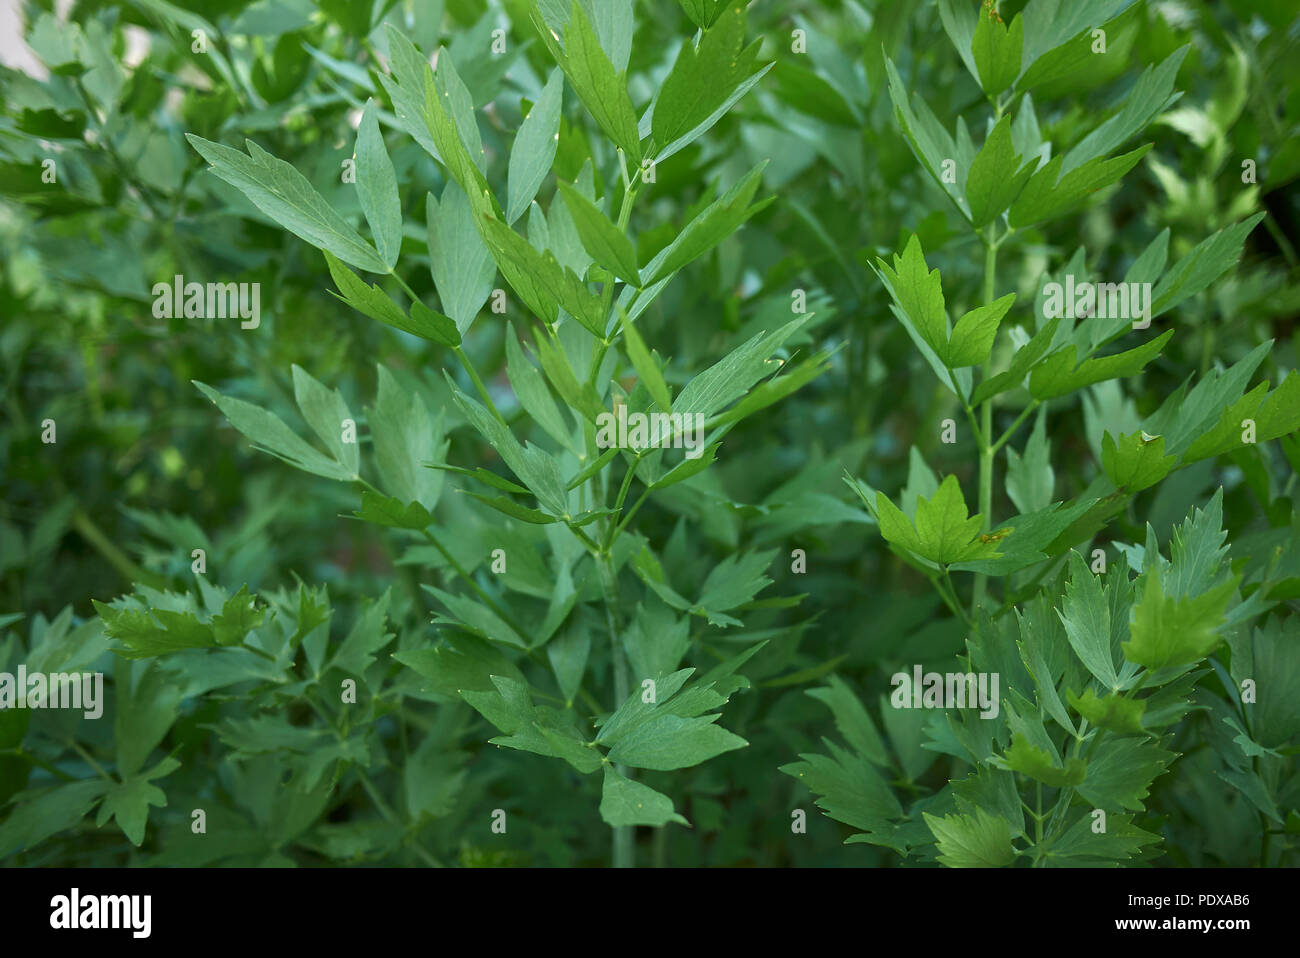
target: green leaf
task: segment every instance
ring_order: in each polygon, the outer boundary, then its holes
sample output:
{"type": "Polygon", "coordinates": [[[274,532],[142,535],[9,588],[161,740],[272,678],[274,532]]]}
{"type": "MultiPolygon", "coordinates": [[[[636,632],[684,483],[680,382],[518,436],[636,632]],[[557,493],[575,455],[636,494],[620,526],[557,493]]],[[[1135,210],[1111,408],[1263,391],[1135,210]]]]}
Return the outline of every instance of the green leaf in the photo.
{"type": "Polygon", "coordinates": [[[931,499],[918,496],[915,521],[911,521],[882,493],[876,493],[874,507],[883,538],[937,564],[945,565],[957,562],[998,556],[998,537],[981,535],[982,516],[969,516],[956,475],[947,475],[931,499]]]}
{"type": "Polygon", "coordinates": [[[1151,143],[1125,154],[1109,159],[1097,157],[1061,175],[1064,159],[1059,154],[1034,172],[1011,207],[1008,218],[1009,224],[1017,230],[1062,216],[1097,191],[1116,182],[1132,169],[1151,148],[1151,143]]]}
{"type": "Polygon", "coordinates": [[[1102,462],[1106,473],[1120,490],[1130,493],[1134,493],[1154,485],[1167,476],[1178,463],[1178,457],[1164,455],[1164,438],[1159,436],[1151,437],[1140,430],[1130,435],[1120,435],[1118,442],[1105,430],[1102,441],[1102,462]]]}
{"type": "Polygon", "coordinates": [[[1072,344],[1053,354],[1036,366],[1030,374],[1029,391],[1037,399],[1049,399],[1068,394],[1088,385],[1110,379],[1137,375],[1160,351],[1173,333],[1173,329],[1167,331],[1133,349],[1099,358],[1088,358],[1076,366],[1076,347],[1072,344]]]}
{"type": "Polygon", "coordinates": [[[368,285],[330,253],[325,251],[329,271],[345,302],[366,316],[406,332],[446,346],[460,345],[460,335],[454,322],[446,316],[429,309],[419,302],[413,303],[409,318],[393,300],[376,285],[368,285]]]}
{"type": "Polygon", "coordinates": [[[1258,213],[1237,224],[1220,230],[1203,240],[1179,260],[1160,280],[1151,293],[1151,317],[1161,315],[1192,296],[1206,289],[1236,263],[1246,238],[1266,214],[1258,213]]]}
{"type": "Polygon", "coordinates": [[[837,676],[831,676],[827,687],[807,690],[806,694],[826,705],[832,712],[836,727],[845,740],[855,751],[875,764],[886,768],[890,763],[882,740],[868,712],[844,681],[837,676]]]}
{"type": "Polygon", "coordinates": [[[152,751],[162,740],[178,717],[182,690],[156,662],[138,666],[128,661],[122,660],[116,663],[115,684],[117,699],[114,727],[117,773],[124,780],[135,777],[152,751]],[[133,682],[131,677],[134,672],[137,676],[133,682]]]}
{"type": "Polygon", "coordinates": [[[506,223],[511,226],[526,211],[549,172],[558,147],[563,85],[562,73],[558,69],[552,71],[539,97],[523,120],[512,146],[509,160],[506,223]]]}
{"type": "MultiPolygon", "coordinates": [[[[752,205],[749,204],[761,182],[761,176],[767,161],[763,161],[754,167],[730,189],[690,221],[674,240],[651,260],[643,272],[649,276],[644,285],[649,288],[664,280],[735,232],[743,223],[769,204],[773,198],[768,198],[752,205]]],[[[625,305],[624,300],[620,299],[620,305],[625,305]]]]}
{"type": "Polygon", "coordinates": [[[877,260],[878,270],[896,303],[912,324],[924,342],[941,357],[946,353],[949,334],[947,313],[938,269],[928,270],[919,238],[913,234],[901,255],[895,253],[893,269],[883,260],[877,260]]]}
{"type": "Polygon", "coordinates": [[[402,222],[400,198],[396,176],[379,128],[374,101],[368,99],[358,126],[355,149],[357,194],[364,214],[371,229],[379,256],[391,272],[399,258],[402,236],[402,222]]]}
{"type": "Polygon", "coordinates": [[[682,45],[671,70],[659,90],[653,109],[651,130],[660,160],[676,152],[705,133],[726,111],[771,65],[759,65],[757,61],[762,39],[756,39],[746,48],[744,42],[747,17],[744,3],[731,3],[713,24],[702,32],[698,46],[689,39],[682,45]]]}
{"type": "Polygon", "coordinates": [[[725,752],[749,745],[744,739],[714,724],[718,715],[683,717],[670,713],[656,715],[619,738],[608,756],[611,761],[635,767],[657,770],[669,770],[694,766],[725,752]]]}
{"type": "Polygon", "coordinates": [[[1058,863],[1068,867],[1121,863],[1137,857],[1143,846],[1161,842],[1161,836],[1144,830],[1132,824],[1131,816],[1112,813],[1107,816],[1104,831],[1095,831],[1096,820],[1085,810],[1072,825],[1049,842],[1044,859],[1050,864],[1058,863]]]}
{"type": "Polygon", "coordinates": [[[249,632],[262,624],[266,610],[257,608],[255,598],[248,593],[247,585],[243,585],[237,593],[226,600],[220,613],[214,616],[210,624],[215,642],[220,646],[229,646],[241,644],[249,632]]]}
{"type": "Polygon", "coordinates": [[[353,514],[359,519],[382,526],[409,529],[419,531],[427,528],[435,522],[435,518],[418,502],[413,501],[406,504],[400,499],[387,496],[377,495],[367,490],[362,492],[362,507],[353,514]]]}
{"type": "Polygon", "coordinates": [[[1050,457],[1050,444],[1045,434],[1046,407],[1040,407],[1034,427],[1026,444],[1023,456],[1007,445],[1007,465],[1006,488],[1009,497],[1020,513],[1028,513],[1047,508],[1052,502],[1055,484],[1055,476],[1050,457]]]}
{"type": "Polygon", "coordinates": [[[350,482],[354,476],[341,465],[325,456],[296,435],[279,417],[255,405],[223,395],[203,383],[193,381],[195,385],[217,406],[235,428],[253,442],[255,446],[300,469],[327,478],[350,482]]]}
{"type": "Polygon", "coordinates": [[[1009,28],[994,17],[991,12],[979,17],[972,40],[972,55],[977,68],[981,85],[986,95],[995,96],[1014,83],[1020,72],[1024,35],[1024,21],[1018,13],[1014,18],[1009,28]]]}
{"type": "Polygon", "coordinates": [[[671,413],[671,394],[656,360],[650,353],[633,323],[624,317],[622,328],[626,350],[641,382],[654,401],[662,411],[671,413]]]}
{"type": "Polygon", "coordinates": [[[564,45],[562,50],[558,38],[534,7],[531,14],[535,27],[572,84],[581,101],[602,129],[618,147],[622,149],[635,168],[641,161],[640,139],[637,118],[626,89],[626,74],[617,72],[602,48],[585,12],[577,1],[573,0],[564,35],[564,45]]]}
{"type": "Polygon", "coordinates": [[[618,773],[612,766],[607,764],[605,768],[602,798],[599,809],[601,817],[611,827],[643,825],[657,827],[673,822],[689,826],[689,822],[675,811],[672,799],[643,784],[631,780],[618,773]]]}
{"type": "Polygon", "coordinates": [[[1015,733],[1011,748],[999,759],[993,759],[998,766],[1020,773],[1051,787],[1077,786],[1084,781],[1088,765],[1084,760],[1076,758],[1067,759],[1064,769],[1056,765],[1048,752],[1031,744],[1023,734],[1015,733]]]}
{"type": "Polygon", "coordinates": [[[729,0],[678,0],[679,4],[690,19],[697,27],[708,28],[729,0]]]}
{"type": "Polygon", "coordinates": [[[595,262],[631,285],[638,287],[642,285],[637,266],[637,257],[631,241],[597,208],[590,201],[571,185],[561,180],[556,183],[584,246],[595,262]]]}
{"type": "Polygon", "coordinates": [[[1061,609],[1057,613],[1063,624],[1071,647],[1087,669],[1108,689],[1118,689],[1120,684],[1112,656],[1112,625],[1109,604],[1103,590],[1101,578],[1090,571],[1079,554],[1072,550],[1069,557],[1070,577],[1066,587],[1061,609]]]}
{"type": "Polygon", "coordinates": [[[315,246],[331,253],[350,265],[376,273],[387,273],[390,267],[325,201],[293,166],[267,153],[250,140],[246,144],[249,155],[191,134],[186,134],[188,140],[210,165],[213,173],[242,192],[257,208],[274,222],[315,246]]]}
{"type": "Polygon", "coordinates": [[[130,609],[117,609],[92,599],[92,604],[103,622],[106,635],[123,643],[127,648],[114,650],[127,659],[147,658],[185,649],[214,647],[216,643],[210,624],[200,623],[192,614],[159,609],[145,611],[130,609]]]}
{"type": "Polygon", "coordinates": [[[1036,156],[1023,164],[1013,145],[1011,131],[1012,118],[1008,113],[995,125],[971,165],[965,187],[972,225],[977,229],[983,228],[1011,206],[1030,180],[1039,161],[1036,156]]]}
{"type": "Polygon", "coordinates": [[[0,859],[6,858],[15,852],[37,846],[51,836],[74,826],[88,814],[110,786],[110,782],[97,778],[62,784],[39,793],[26,793],[28,797],[9,812],[5,821],[0,824],[0,859]]]}
{"type": "Polygon", "coordinates": [[[1145,700],[1125,698],[1117,694],[1111,693],[1099,699],[1091,689],[1087,689],[1082,696],[1077,696],[1072,692],[1067,691],[1067,699],[1072,707],[1093,725],[1122,734],[1143,734],[1142,719],[1146,704],[1145,700]]]}
{"type": "Polygon", "coordinates": [[[547,388],[542,375],[524,355],[512,326],[506,333],[505,340],[508,378],[521,405],[536,422],[553,438],[562,445],[575,451],[564,417],[547,388]]]}
{"type": "Polygon", "coordinates": [[[295,399],[305,420],[330,451],[349,476],[357,476],[359,468],[359,447],[355,439],[355,423],[338,389],[329,390],[295,363],[292,368],[295,399]],[[344,421],[352,421],[353,442],[345,441],[344,421]]]}
{"type": "Polygon", "coordinates": [[[1118,113],[1094,129],[1064,156],[1063,170],[1067,175],[1114,151],[1147,126],[1152,120],[1176,101],[1180,95],[1172,91],[1179,69],[1191,45],[1184,45],[1169,55],[1159,65],[1148,65],[1142,75],[1125,98],[1118,113]]]}
{"type": "Polygon", "coordinates": [[[453,321],[458,333],[452,345],[457,345],[492,292],[496,264],[474,220],[473,206],[462,188],[455,181],[447,183],[439,203],[430,192],[426,197],[426,217],[432,277],[444,311],[453,321]]]}
{"type": "Polygon", "coordinates": [[[943,817],[922,813],[925,822],[935,837],[940,862],[949,867],[1005,867],[1015,860],[1015,851],[1011,841],[1011,827],[1005,819],[977,808],[973,815],[951,815],[943,817]]]}
{"type": "Polygon", "coordinates": [[[162,777],[169,774],[182,765],[178,760],[168,757],[142,776],[128,779],[125,783],[117,785],[106,794],[98,812],[96,824],[101,827],[111,818],[115,818],[123,833],[132,844],[139,848],[143,840],[148,819],[149,806],[164,807],[168,804],[163,791],[150,783],[151,779],[162,777]]]}
{"type": "Polygon", "coordinates": [[[441,416],[435,421],[430,416],[424,400],[419,393],[405,391],[384,366],[379,365],[377,371],[378,390],[375,404],[369,411],[369,427],[373,444],[374,460],[383,488],[402,502],[418,504],[424,509],[433,510],[442,492],[443,476],[439,471],[423,468],[422,463],[444,459],[449,443],[445,438],[441,416]]]}
{"type": "Polygon", "coordinates": [[[511,286],[535,315],[549,325],[555,324],[558,306],[562,308],[595,336],[604,337],[604,318],[601,299],[588,291],[586,284],[567,267],[559,264],[552,252],[540,253],[529,241],[495,218],[485,216],[482,223],[483,235],[501,271],[511,286]]]}
{"type": "Polygon", "coordinates": [[[1150,785],[1158,775],[1162,774],[1176,755],[1154,744],[1134,737],[1120,738],[1108,736],[1089,763],[1086,779],[1076,787],[1079,794],[1097,807],[1109,810],[1125,809],[1135,811],[1144,811],[1143,799],[1147,797],[1150,785]]]}
{"type": "Polygon", "coordinates": [[[1158,565],[1151,565],[1146,572],[1143,595],[1133,608],[1129,639],[1122,647],[1125,658],[1153,672],[1164,668],[1192,664],[1208,656],[1223,640],[1218,631],[1224,624],[1224,615],[1228,603],[1236,591],[1237,580],[1233,578],[1194,598],[1177,598],[1165,595],[1158,565]]]}
{"type": "Polygon", "coordinates": [[[781,362],[771,358],[772,353],[806,324],[813,314],[807,313],[797,317],[771,333],[759,333],[687,383],[674,402],[675,414],[711,416],[746,393],[758,380],[771,373],[781,362]]]}
{"type": "Polygon", "coordinates": [[[946,349],[940,356],[950,369],[981,365],[988,360],[999,325],[1016,298],[1016,294],[1009,293],[987,305],[977,307],[969,311],[960,318],[954,327],[946,349]]]}

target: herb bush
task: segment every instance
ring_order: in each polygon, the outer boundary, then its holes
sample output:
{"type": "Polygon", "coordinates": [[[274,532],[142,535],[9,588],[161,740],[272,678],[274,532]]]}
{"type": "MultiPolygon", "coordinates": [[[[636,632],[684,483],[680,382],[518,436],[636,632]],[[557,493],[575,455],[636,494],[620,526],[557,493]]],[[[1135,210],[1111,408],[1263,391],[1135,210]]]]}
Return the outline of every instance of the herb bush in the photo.
{"type": "Polygon", "coordinates": [[[1294,343],[1299,101],[1285,81],[1300,26],[1289,3],[1004,2],[723,4],[718,0],[132,2],[25,5],[29,64],[5,69],[0,130],[4,399],[0,673],[103,673],[103,715],[0,704],[0,860],[19,865],[1289,865],[1300,833],[1299,390],[1294,343]]]}

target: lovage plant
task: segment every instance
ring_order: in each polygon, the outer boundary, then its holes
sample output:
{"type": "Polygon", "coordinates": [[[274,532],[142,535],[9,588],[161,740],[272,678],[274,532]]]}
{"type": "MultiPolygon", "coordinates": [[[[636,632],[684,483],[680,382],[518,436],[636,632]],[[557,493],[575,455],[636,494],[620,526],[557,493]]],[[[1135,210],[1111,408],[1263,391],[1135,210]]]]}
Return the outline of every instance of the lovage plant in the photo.
{"type": "Polygon", "coordinates": [[[1260,666],[1292,656],[1296,621],[1291,613],[1268,614],[1283,597],[1275,562],[1237,564],[1225,531],[1221,488],[1204,509],[1193,509],[1163,548],[1152,526],[1133,544],[1105,534],[1110,523],[1177,471],[1216,457],[1231,457],[1266,475],[1285,463],[1262,444],[1300,429],[1300,377],[1249,385],[1272,343],[1263,343],[1229,366],[1185,381],[1146,416],[1099,416],[1098,474],[1077,491],[1059,487],[1049,422],[1062,422],[1090,385],[1139,375],[1177,333],[1181,306],[1230,269],[1261,213],[1211,234],[1171,263],[1166,228],[1117,273],[1118,259],[1080,246],[1044,271],[1022,270],[1035,294],[1025,306],[999,285],[1008,259],[1058,233],[1060,220],[1135,168],[1152,146],[1129,144],[1179,98],[1172,85],[1186,48],[1146,67],[1103,120],[1056,141],[1035,106],[1032,90],[1106,52],[1106,24],[1126,3],[1080,5],[1068,12],[1031,2],[1007,24],[987,1],[978,17],[966,5],[940,1],[945,28],[987,103],[971,111],[971,125],[986,130],[978,151],[961,116],[953,135],[888,62],[890,96],[906,141],[983,249],[982,279],[975,303],[951,319],[947,299],[960,297],[929,264],[916,234],[893,259],[868,262],[890,295],[890,309],[961,412],[937,425],[949,445],[966,429],[976,453],[974,515],[955,472],[936,474],[914,448],[906,486],[894,497],[850,476],[891,551],[926,577],[968,635],[948,673],[909,667],[895,673],[881,707],[893,755],[860,702],[841,681],[818,692],[853,750],[807,755],[784,770],[804,780],[828,814],[856,828],[852,839],[953,866],[1116,864],[1157,855],[1161,838],[1145,803],[1153,786],[1183,752],[1210,744],[1223,764],[1217,773],[1245,797],[1232,811],[1250,820],[1263,864],[1271,863],[1268,836],[1283,821],[1275,798],[1296,788],[1294,765],[1279,747],[1296,733],[1294,670],[1260,672],[1260,666]],[[930,766],[944,755],[949,780],[936,788],[930,766]],[[1030,418],[1035,423],[1019,454],[1013,444],[1030,418]],[[1000,488],[1015,511],[998,520],[1000,488]],[[1208,729],[1193,729],[1189,715],[1206,712],[1208,729]]]}

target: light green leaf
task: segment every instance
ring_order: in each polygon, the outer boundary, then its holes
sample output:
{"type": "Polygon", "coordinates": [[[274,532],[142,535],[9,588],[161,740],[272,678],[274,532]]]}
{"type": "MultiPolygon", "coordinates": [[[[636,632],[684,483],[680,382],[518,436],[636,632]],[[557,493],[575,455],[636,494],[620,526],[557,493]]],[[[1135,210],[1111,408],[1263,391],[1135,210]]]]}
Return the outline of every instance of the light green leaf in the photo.
{"type": "Polygon", "coordinates": [[[400,198],[396,176],[379,128],[374,101],[368,99],[358,127],[356,142],[356,188],[363,212],[372,232],[379,255],[391,272],[399,258],[402,236],[402,220],[400,198]]]}
{"type": "Polygon", "coordinates": [[[454,346],[468,329],[491,294],[496,270],[494,259],[474,221],[473,207],[462,188],[455,181],[447,183],[439,203],[430,192],[426,198],[426,216],[432,277],[444,311],[453,321],[458,333],[454,346]]]}
{"type": "Polygon", "coordinates": [[[1194,598],[1177,598],[1164,593],[1158,564],[1153,564],[1146,571],[1143,595],[1133,608],[1129,639],[1122,647],[1125,658],[1154,672],[1167,667],[1192,664],[1208,656],[1223,640],[1218,630],[1223,626],[1227,604],[1236,591],[1237,580],[1233,578],[1194,598]]]}
{"type": "Polygon", "coordinates": [[[1105,431],[1102,440],[1102,462],[1106,473],[1119,489],[1125,492],[1134,493],[1154,485],[1167,476],[1178,463],[1178,457],[1164,455],[1164,438],[1159,436],[1150,437],[1140,430],[1130,435],[1120,435],[1118,442],[1112,437],[1109,431],[1105,431]]]}
{"type": "Polygon", "coordinates": [[[558,38],[534,7],[531,14],[535,27],[572,84],[581,101],[605,133],[627,156],[633,166],[638,167],[641,161],[640,139],[636,115],[627,91],[625,73],[617,72],[602,48],[585,12],[577,0],[573,0],[569,17],[564,32],[564,47],[560,46],[558,38]]]}
{"type": "Polygon", "coordinates": [[[403,503],[417,503],[429,511],[437,505],[444,478],[441,472],[424,468],[423,463],[443,460],[448,447],[441,419],[433,420],[420,393],[404,391],[384,365],[379,365],[377,373],[378,388],[376,402],[369,412],[369,425],[374,451],[374,460],[384,489],[403,503]]]}
{"type": "Polygon", "coordinates": [[[355,439],[355,423],[340,392],[328,389],[295,363],[292,368],[295,399],[306,422],[323,442],[350,477],[356,477],[359,469],[359,447],[355,439]],[[345,421],[351,421],[353,441],[345,441],[345,421]]]}
{"type": "Polygon", "coordinates": [[[1113,692],[1099,699],[1091,689],[1087,689],[1081,697],[1067,691],[1067,699],[1072,707],[1093,725],[1122,734],[1143,734],[1142,717],[1146,705],[1145,700],[1125,698],[1113,692]]]}
{"type": "Polygon", "coordinates": [[[940,862],[949,867],[1005,867],[1015,860],[1015,851],[1011,841],[1011,827],[1005,819],[977,808],[973,815],[952,815],[941,817],[923,812],[923,819],[935,837],[940,862]]]}
{"type": "Polygon", "coordinates": [[[1026,444],[1023,457],[1008,445],[1006,488],[1009,497],[1020,513],[1028,513],[1047,508],[1051,504],[1055,485],[1055,476],[1050,457],[1050,444],[1046,436],[1046,407],[1040,407],[1034,427],[1026,444]]]}
{"type": "Polygon", "coordinates": [[[538,99],[524,119],[514,140],[509,160],[506,223],[511,226],[526,211],[549,172],[558,146],[563,86],[562,72],[557,69],[552,71],[538,99]]]}
{"type": "Polygon", "coordinates": [[[318,248],[330,252],[350,265],[376,273],[386,273],[390,268],[344,219],[330,207],[305,177],[291,165],[272,156],[250,140],[246,142],[249,155],[188,133],[186,138],[211,166],[213,173],[239,190],[263,213],[273,221],[318,248]]]}
{"type": "Polygon", "coordinates": [[[999,325],[1016,298],[1016,294],[1009,293],[987,305],[977,307],[964,314],[955,325],[946,348],[942,356],[946,365],[952,369],[984,364],[989,357],[999,325]]]}
{"type": "Polygon", "coordinates": [[[1023,734],[1015,733],[1011,747],[1000,759],[995,757],[993,761],[998,766],[1021,774],[1052,787],[1076,786],[1084,781],[1088,766],[1084,760],[1076,758],[1067,759],[1064,769],[1055,764],[1051,755],[1029,742],[1023,734]]]}
{"type": "Polygon", "coordinates": [[[1070,574],[1061,608],[1057,613],[1062,620],[1069,643],[1080,660],[1106,689],[1117,689],[1120,684],[1112,656],[1112,628],[1109,604],[1103,590],[1101,578],[1090,571],[1079,554],[1071,550],[1069,560],[1070,574]]]}

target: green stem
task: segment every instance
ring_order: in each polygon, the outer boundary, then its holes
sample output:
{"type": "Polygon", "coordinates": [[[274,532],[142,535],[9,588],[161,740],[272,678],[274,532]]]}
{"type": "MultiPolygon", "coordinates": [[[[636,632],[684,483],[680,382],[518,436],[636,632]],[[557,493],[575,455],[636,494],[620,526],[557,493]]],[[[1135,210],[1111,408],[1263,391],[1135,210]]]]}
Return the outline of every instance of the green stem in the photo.
{"type": "MultiPolygon", "coordinates": [[[[993,461],[996,450],[990,444],[992,433],[992,397],[981,403],[981,422],[979,456],[979,475],[978,506],[982,521],[981,532],[987,532],[991,526],[993,479],[993,461]]],[[[994,298],[997,254],[997,245],[992,240],[992,226],[986,238],[986,249],[983,292],[984,305],[991,304],[994,298]]],[[[972,598],[971,613],[973,618],[984,600],[987,589],[987,576],[982,573],[975,576],[972,598]]],[[[992,357],[984,365],[983,378],[987,380],[992,374],[992,357]]]]}
{"type": "Polygon", "coordinates": [[[125,579],[130,583],[139,583],[160,591],[166,588],[167,580],[144,569],[131,560],[126,554],[110,541],[83,509],[77,508],[71,518],[72,525],[93,548],[125,579]]]}
{"type": "Polygon", "coordinates": [[[473,383],[480,396],[496,419],[503,425],[507,425],[506,421],[496,406],[484,383],[473,364],[461,346],[452,347],[455,354],[473,383]]]}
{"type": "Polygon", "coordinates": [[[1041,404],[1042,400],[1034,399],[1021,413],[1015,421],[993,445],[991,451],[994,455],[1007,442],[1020,426],[1037,408],[1041,404]]]}
{"type": "MultiPolygon", "coordinates": [[[[628,670],[618,622],[618,587],[611,556],[606,551],[596,556],[603,594],[607,625],[609,631],[613,663],[615,708],[621,706],[628,696],[629,683],[628,670]]],[[[615,868],[634,867],[634,841],[633,829],[627,825],[613,828],[613,864],[615,868]]],[[[626,766],[616,765],[616,772],[630,778],[630,774],[626,766]]]]}

